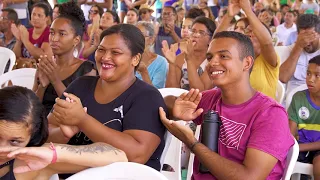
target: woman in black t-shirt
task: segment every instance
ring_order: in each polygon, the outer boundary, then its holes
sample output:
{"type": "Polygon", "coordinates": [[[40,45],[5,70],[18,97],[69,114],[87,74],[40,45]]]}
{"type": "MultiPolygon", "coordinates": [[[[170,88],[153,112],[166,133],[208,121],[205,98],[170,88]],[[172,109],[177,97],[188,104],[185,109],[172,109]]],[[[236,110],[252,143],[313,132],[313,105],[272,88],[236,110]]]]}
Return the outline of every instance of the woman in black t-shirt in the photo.
{"type": "Polygon", "coordinates": [[[74,145],[81,145],[90,144],[93,142],[105,142],[124,151],[127,155],[129,161],[145,164],[157,170],[160,170],[160,159],[164,146],[164,135],[165,129],[159,118],[158,111],[159,107],[165,107],[163,99],[158,90],[152,86],[140,80],[135,77],[135,71],[138,65],[145,47],[145,39],[140,30],[133,25],[125,24],[121,24],[110,27],[101,34],[101,42],[95,54],[96,64],[99,73],[99,77],[81,77],[68,86],[66,92],[61,99],[57,99],[52,112],[49,116],[49,123],[59,125],[62,133],[53,128],[49,138],[56,142],[62,142],[74,145]],[[74,126],[72,127],[66,127],[63,125],[74,126]]]}
{"type": "Polygon", "coordinates": [[[83,61],[77,58],[73,55],[75,49],[81,41],[81,39],[85,29],[85,18],[81,9],[75,2],[70,2],[59,5],[59,15],[53,22],[50,28],[49,43],[52,50],[55,56],[54,58],[44,56],[40,58],[34,85],[33,90],[41,100],[46,110],[46,115],[48,115],[54,104],[57,97],[60,97],[70,83],[80,76],[95,76],[96,74],[93,63],[89,61],[83,61]]]}

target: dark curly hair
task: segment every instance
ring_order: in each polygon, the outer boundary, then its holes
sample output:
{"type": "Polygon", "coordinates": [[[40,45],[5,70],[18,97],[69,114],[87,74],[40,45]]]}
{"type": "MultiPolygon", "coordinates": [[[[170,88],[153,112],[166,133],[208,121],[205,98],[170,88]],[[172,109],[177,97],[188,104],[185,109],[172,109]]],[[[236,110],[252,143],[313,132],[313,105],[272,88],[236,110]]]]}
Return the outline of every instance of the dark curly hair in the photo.
{"type": "Polygon", "coordinates": [[[78,36],[82,37],[84,32],[85,32],[86,26],[85,18],[84,14],[82,10],[77,4],[75,1],[71,1],[71,2],[64,3],[59,6],[59,14],[58,18],[64,18],[69,20],[73,29],[74,29],[76,36],[78,36]]]}

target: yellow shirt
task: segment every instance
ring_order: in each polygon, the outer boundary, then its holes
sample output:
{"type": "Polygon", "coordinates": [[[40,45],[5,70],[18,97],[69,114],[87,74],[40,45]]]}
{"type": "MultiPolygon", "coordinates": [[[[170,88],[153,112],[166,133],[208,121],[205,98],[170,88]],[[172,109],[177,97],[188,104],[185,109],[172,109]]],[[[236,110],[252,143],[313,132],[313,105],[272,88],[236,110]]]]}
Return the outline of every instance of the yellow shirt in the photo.
{"type": "Polygon", "coordinates": [[[279,79],[280,59],[278,55],[277,56],[277,67],[272,66],[267,62],[266,61],[262,55],[260,55],[255,59],[252,71],[250,77],[250,81],[251,85],[255,90],[259,91],[268,96],[274,99],[275,99],[278,80],[279,79]]]}

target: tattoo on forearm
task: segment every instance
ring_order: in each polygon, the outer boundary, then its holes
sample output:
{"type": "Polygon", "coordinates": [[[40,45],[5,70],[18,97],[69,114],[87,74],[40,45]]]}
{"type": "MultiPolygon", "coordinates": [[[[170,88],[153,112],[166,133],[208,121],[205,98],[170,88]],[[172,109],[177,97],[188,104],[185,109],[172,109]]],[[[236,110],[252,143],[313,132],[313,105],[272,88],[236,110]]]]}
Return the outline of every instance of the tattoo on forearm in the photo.
{"type": "Polygon", "coordinates": [[[120,152],[121,152],[120,150],[110,145],[102,143],[97,143],[93,144],[84,146],[73,146],[64,144],[60,144],[61,149],[66,149],[68,151],[78,153],[81,155],[83,153],[100,153],[113,151],[117,156],[119,151],[120,152]]]}

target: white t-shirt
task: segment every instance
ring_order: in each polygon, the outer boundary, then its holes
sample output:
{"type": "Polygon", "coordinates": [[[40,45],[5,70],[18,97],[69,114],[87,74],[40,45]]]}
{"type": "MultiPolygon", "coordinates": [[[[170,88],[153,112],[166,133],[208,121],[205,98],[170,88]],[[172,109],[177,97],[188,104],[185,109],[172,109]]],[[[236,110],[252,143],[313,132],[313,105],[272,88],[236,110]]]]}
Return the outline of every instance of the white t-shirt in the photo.
{"type": "MultiPolygon", "coordinates": [[[[91,8],[91,6],[86,4],[82,4],[81,7],[82,11],[83,10],[86,21],[89,21],[89,11],[91,8]]],[[[106,2],[103,0],[95,0],[95,2],[102,3],[106,2]]],[[[87,2],[92,2],[92,0],[87,0],[87,2]]],[[[104,12],[108,9],[104,8],[104,12]]]]}
{"type": "Polygon", "coordinates": [[[216,3],[215,5],[214,0],[208,0],[207,3],[208,7],[216,6],[216,3]]]}
{"type": "MultiPolygon", "coordinates": [[[[319,55],[320,55],[320,50],[319,48],[316,52],[312,53],[308,53],[304,51],[301,53],[297,63],[296,68],[294,74],[289,81],[287,85],[287,92],[289,92],[296,87],[306,83],[306,77],[308,64],[310,60],[311,59],[316,56],[319,55]]],[[[291,52],[293,48],[295,44],[294,44],[288,47],[291,52]]]]}
{"type": "Polygon", "coordinates": [[[312,12],[319,12],[319,5],[317,3],[313,2],[313,3],[308,4],[310,3],[303,3],[300,8],[302,10],[306,10],[310,9],[314,11],[312,12]]]}
{"type": "Polygon", "coordinates": [[[297,31],[297,29],[296,24],[293,24],[292,27],[288,28],[285,27],[285,23],[282,24],[278,26],[277,26],[276,30],[278,41],[278,42],[282,42],[284,44],[286,43],[287,39],[289,36],[291,32],[297,31]]]}

